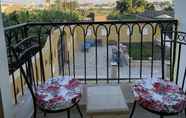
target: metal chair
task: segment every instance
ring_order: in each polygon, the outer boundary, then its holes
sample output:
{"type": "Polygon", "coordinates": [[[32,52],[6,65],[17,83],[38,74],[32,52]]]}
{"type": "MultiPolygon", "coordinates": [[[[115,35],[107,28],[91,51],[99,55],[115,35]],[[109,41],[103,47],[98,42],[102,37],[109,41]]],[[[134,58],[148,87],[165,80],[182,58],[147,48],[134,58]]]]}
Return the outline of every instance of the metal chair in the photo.
{"type": "Polygon", "coordinates": [[[34,112],[33,117],[36,118],[37,107],[38,108],[44,112],[44,116],[46,116],[46,113],[55,113],[67,111],[67,117],[70,118],[70,109],[76,106],[79,113],[81,117],[82,118],[83,116],[81,112],[78,104],[81,98],[80,83],[80,82],[75,79],[73,79],[68,76],[64,76],[64,77],[60,76],[56,77],[52,77],[45,81],[44,69],[42,57],[42,53],[40,45],[37,42],[27,43],[31,41],[29,39],[25,39],[13,47],[11,47],[11,49],[15,58],[17,66],[20,70],[24,78],[28,88],[30,91],[33,101],[34,108],[34,112]],[[41,84],[37,85],[39,83],[36,83],[34,78],[33,61],[32,62],[33,57],[38,56],[36,55],[40,56],[40,61],[39,59],[40,65],[40,72],[41,80],[41,84]]]}
{"type": "Polygon", "coordinates": [[[146,79],[140,80],[135,83],[133,87],[133,92],[135,97],[135,101],[133,105],[132,111],[129,118],[132,118],[136,105],[137,104],[138,104],[143,108],[153,113],[160,115],[160,118],[161,118],[165,117],[163,116],[176,115],[182,112],[183,112],[186,107],[186,97],[184,93],[180,88],[180,87],[173,83],[167,80],[163,80],[158,78],[148,78],[146,79]]]}
{"type": "MultiPolygon", "coordinates": [[[[180,72],[180,67],[183,63],[182,61],[182,64],[180,60],[181,56],[181,51],[184,46],[186,46],[186,42],[185,37],[186,37],[186,33],[180,32],[164,32],[164,38],[162,41],[161,47],[162,51],[161,50],[162,56],[162,78],[154,78],[152,77],[136,81],[132,87],[135,99],[129,118],[132,118],[133,115],[135,110],[136,104],[137,104],[146,110],[152,113],[154,113],[160,116],[160,118],[163,118],[164,116],[177,115],[183,112],[184,111],[186,107],[186,96],[183,89],[184,89],[186,76],[186,67],[183,75],[179,74],[180,72]],[[171,57],[170,58],[170,80],[166,80],[164,76],[164,66],[166,46],[169,46],[170,50],[171,57]],[[166,40],[166,37],[168,33],[172,40],[166,40]],[[173,74],[176,72],[176,75],[173,74]]],[[[185,115],[186,115],[186,111],[185,111],[185,115]]]]}

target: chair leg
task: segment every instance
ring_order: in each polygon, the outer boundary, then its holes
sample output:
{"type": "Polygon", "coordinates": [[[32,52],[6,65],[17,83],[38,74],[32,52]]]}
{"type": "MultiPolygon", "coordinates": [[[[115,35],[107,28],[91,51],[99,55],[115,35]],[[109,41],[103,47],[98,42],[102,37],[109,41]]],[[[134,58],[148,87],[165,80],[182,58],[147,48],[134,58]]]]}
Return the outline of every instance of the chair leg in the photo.
{"type": "Polygon", "coordinates": [[[70,118],[70,109],[68,109],[67,112],[67,118],[70,118]]]}
{"type": "Polygon", "coordinates": [[[33,118],[36,118],[36,110],[34,110],[33,118]]]}
{"type": "Polygon", "coordinates": [[[83,118],[83,115],[78,104],[76,106],[81,118],[83,118]]]}
{"type": "Polygon", "coordinates": [[[164,116],[162,115],[160,115],[160,118],[164,118],[164,116]]]}
{"type": "Polygon", "coordinates": [[[46,117],[46,112],[44,112],[44,117],[46,117]]]}
{"type": "Polygon", "coordinates": [[[34,109],[33,118],[36,118],[37,112],[37,107],[35,103],[34,105],[34,109]]]}
{"type": "Polygon", "coordinates": [[[136,100],[133,104],[131,113],[130,114],[129,118],[132,118],[133,115],[135,110],[136,104],[136,100]]]}

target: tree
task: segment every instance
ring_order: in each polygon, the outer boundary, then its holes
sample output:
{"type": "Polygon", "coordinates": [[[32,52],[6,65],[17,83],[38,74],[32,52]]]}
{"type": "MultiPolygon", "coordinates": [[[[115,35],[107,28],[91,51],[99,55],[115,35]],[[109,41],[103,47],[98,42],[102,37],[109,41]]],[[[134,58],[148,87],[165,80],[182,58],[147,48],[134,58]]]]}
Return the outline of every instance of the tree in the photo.
{"type": "Polygon", "coordinates": [[[151,10],[151,11],[155,10],[155,6],[151,3],[147,3],[145,6],[146,11],[147,10],[151,10]]]}
{"type": "Polygon", "coordinates": [[[48,10],[42,10],[30,11],[26,11],[14,12],[10,14],[4,14],[3,17],[4,25],[7,26],[13,25],[21,23],[30,22],[56,22],[73,21],[78,21],[82,18],[81,17],[78,12],[66,11],[60,11],[55,9],[52,9],[48,10]]]}
{"type": "Polygon", "coordinates": [[[116,2],[116,10],[117,10],[121,13],[125,13],[123,12],[130,13],[135,13],[144,12],[146,3],[145,2],[144,0],[120,0],[116,2]]]}
{"type": "Polygon", "coordinates": [[[162,3],[162,7],[163,6],[165,11],[173,11],[174,9],[173,10],[173,5],[168,1],[166,1],[162,3]]]}
{"type": "Polygon", "coordinates": [[[117,9],[120,13],[127,12],[129,7],[129,1],[125,0],[119,0],[121,1],[116,1],[116,11],[117,9]]]}

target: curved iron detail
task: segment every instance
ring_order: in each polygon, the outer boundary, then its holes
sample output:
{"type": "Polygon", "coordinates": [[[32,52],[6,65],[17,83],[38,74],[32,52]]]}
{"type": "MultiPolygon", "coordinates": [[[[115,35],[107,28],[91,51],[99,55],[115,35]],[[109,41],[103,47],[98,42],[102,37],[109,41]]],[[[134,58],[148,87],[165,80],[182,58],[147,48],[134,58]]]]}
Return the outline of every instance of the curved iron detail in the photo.
{"type": "MultiPolygon", "coordinates": [[[[5,34],[7,41],[7,47],[9,62],[10,75],[14,75],[13,81],[15,101],[17,94],[16,86],[21,86],[21,91],[24,95],[24,81],[21,74],[17,74],[19,69],[15,66],[13,54],[8,48],[17,45],[25,40],[30,40],[22,47],[17,47],[24,49],[34,45],[34,42],[38,42],[40,50],[35,54],[31,60],[33,64],[31,72],[33,73],[33,80],[36,86],[40,83],[44,82],[46,78],[61,75],[63,76],[68,75],[81,80],[85,83],[92,82],[97,84],[105,81],[108,84],[112,82],[120,83],[122,81],[127,80],[131,81],[135,79],[139,79],[147,77],[160,77],[164,79],[169,78],[170,80],[174,80],[174,73],[176,68],[181,68],[175,63],[181,59],[179,58],[182,48],[180,45],[186,43],[185,33],[181,32],[177,32],[178,21],[173,19],[169,20],[149,20],[127,21],[118,21],[96,22],[68,22],[44,23],[46,22],[38,23],[27,23],[5,28],[5,34]],[[21,78],[21,85],[17,85],[15,78],[21,78]],[[179,49],[179,52],[175,51],[179,49]],[[40,63],[44,61],[44,64],[40,63]]],[[[179,77],[178,70],[176,76],[179,77]]]]}

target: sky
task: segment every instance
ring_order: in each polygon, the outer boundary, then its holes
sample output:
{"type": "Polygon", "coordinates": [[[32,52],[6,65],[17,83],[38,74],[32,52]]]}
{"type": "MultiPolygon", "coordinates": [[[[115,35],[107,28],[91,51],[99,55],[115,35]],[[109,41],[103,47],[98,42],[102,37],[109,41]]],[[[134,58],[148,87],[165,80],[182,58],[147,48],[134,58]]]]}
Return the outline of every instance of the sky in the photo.
{"type": "MultiPolygon", "coordinates": [[[[13,3],[24,4],[28,4],[33,3],[40,4],[44,3],[45,0],[2,0],[2,3],[13,3]]],[[[100,4],[110,2],[114,2],[117,0],[75,0],[79,2],[79,3],[92,2],[98,4],[100,4]]]]}

